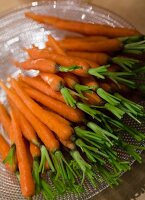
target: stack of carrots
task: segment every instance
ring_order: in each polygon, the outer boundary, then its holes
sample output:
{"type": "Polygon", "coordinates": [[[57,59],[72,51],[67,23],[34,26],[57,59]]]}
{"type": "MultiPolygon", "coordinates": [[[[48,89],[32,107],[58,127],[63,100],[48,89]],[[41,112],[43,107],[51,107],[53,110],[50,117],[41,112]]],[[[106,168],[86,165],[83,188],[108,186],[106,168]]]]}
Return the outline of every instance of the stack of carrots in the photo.
{"type": "Polygon", "coordinates": [[[144,37],[137,31],[133,29],[121,28],[115,28],[104,25],[84,23],[62,19],[55,17],[44,16],[33,13],[25,13],[26,16],[38,22],[52,25],[57,28],[82,34],[77,37],[67,37],[61,40],[57,41],[49,34],[45,49],[39,49],[34,46],[30,49],[24,49],[29,54],[29,59],[23,62],[15,61],[14,64],[19,68],[23,70],[38,70],[39,74],[35,77],[27,76],[22,74],[16,79],[12,78],[8,78],[9,86],[0,80],[0,86],[6,93],[9,106],[9,110],[0,102],[0,122],[10,140],[10,144],[7,143],[4,137],[0,134],[0,152],[3,161],[8,170],[16,174],[20,182],[21,190],[24,197],[31,197],[42,192],[45,199],[55,199],[58,195],[63,194],[67,191],[71,191],[80,194],[83,190],[83,183],[85,179],[89,179],[96,188],[97,184],[104,181],[111,186],[119,183],[121,173],[130,170],[130,160],[134,159],[141,163],[141,157],[137,150],[144,150],[145,147],[141,146],[141,142],[145,139],[145,134],[125,124],[122,120],[126,114],[140,125],[145,115],[144,108],[127,97],[134,91],[138,91],[138,85],[135,80],[140,73],[144,73],[144,62],[137,54],[143,54],[145,50],[145,44],[144,37]],[[48,172],[54,187],[51,187],[41,175],[48,172]],[[122,135],[121,130],[126,136],[134,139],[135,145],[129,143],[122,135]],[[126,160],[119,156],[119,151],[125,153],[129,158],[126,160]],[[98,173],[93,173],[95,169],[98,173]]]}

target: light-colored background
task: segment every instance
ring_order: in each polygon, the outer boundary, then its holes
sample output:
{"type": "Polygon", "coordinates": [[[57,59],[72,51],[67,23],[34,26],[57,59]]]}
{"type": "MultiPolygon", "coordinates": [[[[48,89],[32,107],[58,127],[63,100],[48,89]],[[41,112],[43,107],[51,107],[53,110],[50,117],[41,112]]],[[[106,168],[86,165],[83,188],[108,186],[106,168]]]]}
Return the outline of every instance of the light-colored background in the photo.
{"type": "MultiPolygon", "coordinates": [[[[117,187],[113,189],[109,188],[97,196],[92,199],[93,200],[145,200],[145,152],[143,155],[143,163],[144,164],[140,165],[136,163],[133,165],[133,169],[122,177],[122,181],[120,185],[117,187]]],[[[89,1],[95,4],[109,9],[114,12],[115,12],[125,18],[133,24],[140,31],[145,34],[145,0],[95,0],[89,1]]],[[[21,5],[21,4],[30,2],[30,0],[0,0],[0,13],[5,11],[16,7],[21,5]]]]}

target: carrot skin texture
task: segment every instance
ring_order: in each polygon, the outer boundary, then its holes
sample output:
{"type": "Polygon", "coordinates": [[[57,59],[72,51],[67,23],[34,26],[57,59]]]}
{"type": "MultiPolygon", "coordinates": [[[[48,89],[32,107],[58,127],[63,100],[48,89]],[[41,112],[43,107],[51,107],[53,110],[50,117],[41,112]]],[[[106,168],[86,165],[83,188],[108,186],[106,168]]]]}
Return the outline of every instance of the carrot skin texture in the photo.
{"type": "Polygon", "coordinates": [[[48,16],[36,14],[32,12],[27,12],[29,13],[25,13],[25,16],[30,18],[38,22],[43,23],[49,24],[60,29],[67,30],[87,35],[101,35],[111,37],[119,37],[136,35],[140,35],[140,34],[137,30],[133,29],[123,28],[117,27],[113,27],[106,25],[97,24],[85,23],[82,22],[69,20],[61,19],[57,17],[48,16]]]}
{"type": "Polygon", "coordinates": [[[122,45],[122,43],[117,39],[109,39],[107,40],[94,43],[96,42],[85,42],[81,41],[83,42],[73,43],[72,44],[66,43],[66,44],[64,43],[60,44],[61,47],[66,50],[77,51],[98,52],[109,52],[116,51],[120,49],[121,49],[122,45]]]}
{"type": "Polygon", "coordinates": [[[70,138],[73,133],[73,129],[69,126],[65,124],[62,124],[56,117],[55,118],[56,114],[55,115],[50,113],[52,112],[46,111],[39,106],[38,104],[33,101],[21,87],[16,80],[12,79],[11,80],[11,84],[12,86],[23,101],[35,116],[51,130],[57,135],[60,139],[67,140],[70,138]],[[57,127],[56,125],[57,123],[57,127]]]}
{"type": "Polygon", "coordinates": [[[37,145],[39,145],[39,141],[38,140],[37,135],[34,129],[29,122],[25,117],[17,108],[11,99],[9,99],[9,102],[11,107],[15,112],[15,114],[19,120],[20,127],[22,132],[22,134],[28,141],[33,143],[37,145]]]}
{"type": "Polygon", "coordinates": [[[93,61],[100,65],[102,65],[106,64],[109,59],[109,56],[107,54],[103,53],[98,53],[94,52],[93,54],[93,52],[89,53],[91,52],[87,52],[81,51],[83,52],[79,51],[78,52],[76,51],[69,51],[66,53],[70,56],[76,56],[81,58],[85,58],[89,60],[93,61]]]}
{"type": "Polygon", "coordinates": [[[40,77],[25,77],[21,76],[19,79],[23,81],[30,86],[31,86],[36,89],[37,89],[43,93],[53,98],[62,102],[64,102],[64,99],[60,92],[56,92],[52,90],[48,84],[43,81],[40,77]]]}
{"type": "Polygon", "coordinates": [[[14,102],[17,107],[23,114],[28,120],[33,127],[37,133],[42,142],[43,142],[48,150],[53,152],[57,150],[59,148],[59,144],[58,140],[54,137],[53,133],[41,122],[37,119],[27,107],[16,93],[12,91],[5,86],[3,82],[0,81],[0,86],[4,89],[7,94],[7,95],[11,100],[15,99],[15,102],[14,102]]]}
{"type": "Polygon", "coordinates": [[[57,91],[57,92],[61,90],[62,86],[64,86],[65,83],[63,79],[59,76],[55,74],[47,73],[40,73],[40,77],[55,91],[57,91]]]}
{"type": "Polygon", "coordinates": [[[83,111],[82,113],[81,111],[77,109],[73,109],[72,107],[68,106],[64,103],[58,101],[40,92],[39,91],[32,88],[24,88],[24,89],[30,97],[39,102],[47,107],[51,110],[57,113],[62,116],[68,120],[73,121],[71,122],[79,123],[83,121],[84,117],[83,111]]]}
{"type": "Polygon", "coordinates": [[[10,139],[12,145],[14,142],[14,134],[11,128],[11,120],[10,116],[7,111],[4,105],[0,103],[0,122],[1,122],[3,127],[6,131],[6,132],[8,135],[10,139]]]}
{"type": "Polygon", "coordinates": [[[48,38],[51,46],[57,53],[62,55],[66,55],[65,50],[64,52],[62,48],[61,50],[61,48],[56,40],[50,35],[48,35],[48,38]]]}
{"type": "Polygon", "coordinates": [[[41,156],[41,153],[40,148],[32,143],[30,143],[30,152],[32,156],[34,159],[41,156]]]}
{"type": "Polygon", "coordinates": [[[49,59],[38,59],[34,60],[28,59],[30,60],[27,60],[23,62],[19,63],[21,62],[15,62],[16,67],[27,70],[32,70],[30,69],[36,70],[40,70],[38,71],[45,72],[56,73],[58,72],[58,68],[57,64],[53,61],[49,59]]]}
{"type": "Polygon", "coordinates": [[[95,92],[96,90],[99,86],[98,82],[96,80],[93,76],[89,76],[88,78],[82,78],[80,79],[82,84],[86,85],[87,86],[94,86],[95,88],[94,87],[95,92]]]}
{"type": "Polygon", "coordinates": [[[31,171],[31,165],[27,156],[27,152],[25,143],[20,129],[19,124],[17,117],[13,111],[11,113],[12,121],[12,125],[13,129],[15,132],[15,140],[17,155],[18,160],[18,164],[20,175],[20,180],[21,190],[24,197],[30,197],[34,195],[35,193],[35,186],[31,171]]]}
{"type": "Polygon", "coordinates": [[[87,98],[89,99],[86,100],[82,100],[85,102],[92,105],[101,105],[103,102],[101,98],[94,92],[90,93],[84,93],[83,95],[87,98]]]}

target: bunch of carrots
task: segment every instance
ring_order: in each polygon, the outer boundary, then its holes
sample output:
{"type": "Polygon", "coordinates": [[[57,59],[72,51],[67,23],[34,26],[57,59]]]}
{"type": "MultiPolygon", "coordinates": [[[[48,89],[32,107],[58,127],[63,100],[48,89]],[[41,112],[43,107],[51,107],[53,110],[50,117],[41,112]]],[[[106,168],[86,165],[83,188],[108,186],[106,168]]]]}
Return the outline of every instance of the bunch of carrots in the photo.
{"type": "Polygon", "coordinates": [[[120,178],[120,174],[130,169],[130,160],[134,159],[141,163],[141,157],[137,150],[145,150],[141,143],[145,138],[145,134],[125,124],[122,119],[127,115],[141,125],[145,115],[144,107],[127,98],[134,91],[138,91],[139,87],[136,81],[138,75],[144,73],[144,61],[139,54],[143,54],[145,50],[145,42],[144,37],[137,30],[124,28],[115,28],[105,25],[85,23],[61,19],[56,17],[43,16],[35,13],[25,13],[26,16],[40,23],[48,24],[60,29],[71,31],[81,34],[77,37],[67,37],[58,41],[49,34],[45,49],[39,49],[33,45],[31,49],[23,49],[29,54],[29,59],[23,62],[14,61],[15,66],[23,70],[38,70],[39,74],[34,77],[22,74],[16,78],[8,78],[8,86],[2,81],[0,81],[0,87],[6,92],[9,107],[8,109],[0,102],[0,122],[10,141],[9,145],[1,133],[0,138],[0,151],[1,157],[7,169],[16,174],[20,182],[21,190],[24,197],[31,197],[42,192],[45,199],[54,199],[58,195],[63,194],[67,191],[71,191],[80,194],[83,190],[83,184],[85,179],[89,179],[96,188],[97,184],[104,181],[111,186],[119,184],[120,178]],[[47,172],[54,186],[52,187],[43,177],[47,172]],[[125,140],[126,136],[134,139],[134,144],[131,144],[125,140]],[[121,151],[129,158],[125,161],[120,155],[121,151]]]}

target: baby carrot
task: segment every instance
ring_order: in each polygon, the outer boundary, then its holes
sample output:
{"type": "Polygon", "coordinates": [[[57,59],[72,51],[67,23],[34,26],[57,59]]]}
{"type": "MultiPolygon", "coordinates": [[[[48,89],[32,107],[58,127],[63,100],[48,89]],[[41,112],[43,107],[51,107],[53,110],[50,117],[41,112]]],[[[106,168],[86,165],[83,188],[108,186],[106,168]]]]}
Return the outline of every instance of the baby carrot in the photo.
{"type": "Polygon", "coordinates": [[[40,77],[32,77],[22,76],[18,78],[23,81],[24,81],[24,83],[28,84],[28,85],[33,87],[33,88],[37,89],[43,93],[53,98],[62,102],[64,102],[64,99],[60,92],[56,92],[52,90],[48,84],[43,81],[40,77]]]}
{"type": "Polygon", "coordinates": [[[74,91],[70,91],[69,89],[65,87],[64,82],[64,80],[59,76],[55,74],[43,73],[40,74],[40,75],[43,80],[53,89],[57,91],[60,91],[63,96],[66,103],[66,104],[72,106],[70,107],[75,107],[76,97],[74,91]]]}
{"type": "Polygon", "coordinates": [[[84,93],[84,96],[88,99],[86,100],[82,100],[85,102],[92,105],[101,105],[103,102],[101,98],[94,92],[89,93],[85,92],[87,93],[84,93]]]}
{"type": "Polygon", "coordinates": [[[1,102],[0,105],[0,121],[2,125],[9,137],[11,142],[12,145],[14,141],[13,133],[11,129],[11,119],[5,107],[1,102]]]}
{"type": "MultiPolygon", "coordinates": [[[[82,69],[77,69],[73,71],[70,71],[75,74],[79,74],[81,76],[87,76],[86,72],[88,71],[89,67],[90,67],[88,63],[82,59],[78,58],[76,59],[75,57],[73,58],[69,56],[66,56],[54,53],[49,53],[51,52],[47,49],[43,49],[41,50],[37,48],[32,47],[34,48],[28,49],[26,50],[31,58],[36,59],[42,58],[45,59],[50,59],[59,64],[63,66],[70,66],[75,67],[75,66],[82,67],[82,69]]],[[[68,70],[69,67],[67,67],[68,70]]],[[[65,70],[65,67],[64,68],[65,70]]]]}
{"type": "Polygon", "coordinates": [[[40,73],[40,77],[55,91],[57,91],[57,92],[61,90],[61,89],[64,85],[65,83],[63,79],[64,78],[62,78],[59,76],[55,74],[47,73],[40,73]]]}
{"type": "Polygon", "coordinates": [[[36,158],[41,156],[41,153],[40,148],[32,143],[30,143],[30,152],[33,158],[36,158]]]}
{"type": "Polygon", "coordinates": [[[117,39],[109,39],[107,40],[98,42],[94,42],[80,41],[69,43],[60,43],[60,47],[61,47],[66,50],[77,51],[98,52],[111,52],[116,51],[120,49],[121,49],[122,45],[121,41],[120,41],[117,39]]]}
{"type": "Polygon", "coordinates": [[[69,20],[61,19],[57,17],[43,16],[45,15],[36,14],[32,12],[28,12],[30,13],[25,13],[25,17],[26,16],[41,23],[44,23],[52,25],[60,29],[67,30],[83,34],[90,35],[101,35],[111,37],[120,37],[127,36],[140,35],[140,34],[137,30],[133,29],[116,27],[110,27],[112,26],[98,24],[84,23],[82,22],[69,20]]]}
{"type": "Polygon", "coordinates": [[[28,70],[32,69],[41,71],[43,72],[47,72],[54,73],[58,72],[57,68],[58,68],[57,64],[53,61],[49,59],[50,60],[46,59],[42,59],[32,60],[30,59],[25,61],[20,63],[21,62],[16,61],[15,63],[16,67],[23,69],[28,70]]]}
{"type": "Polygon", "coordinates": [[[69,42],[84,41],[90,41],[91,43],[91,41],[95,42],[100,41],[107,40],[108,38],[104,36],[85,36],[87,37],[83,36],[84,37],[80,36],[82,37],[77,37],[73,36],[75,37],[66,37],[63,39],[59,41],[63,43],[64,42],[69,42]]]}
{"type": "MultiPolygon", "coordinates": [[[[1,134],[0,135],[0,154],[3,162],[4,162],[7,169],[12,172],[15,172],[17,167],[16,160],[16,158],[14,154],[13,155],[10,159],[10,156],[8,161],[7,157],[10,151],[10,147],[9,145],[1,134]],[[7,162],[5,162],[5,159],[7,159],[7,162]]],[[[14,149],[11,150],[15,151],[15,146],[14,149]]]]}
{"type": "Polygon", "coordinates": [[[68,120],[72,121],[73,122],[79,123],[83,121],[84,117],[83,112],[79,111],[81,110],[71,108],[71,107],[65,104],[50,97],[40,92],[39,91],[29,87],[24,89],[30,97],[39,102],[47,107],[51,110],[57,113],[62,116],[68,120]]]}
{"type": "Polygon", "coordinates": [[[1,80],[0,82],[0,86],[4,89],[7,94],[7,95],[11,100],[15,99],[15,101],[14,102],[17,107],[23,114],[31,124],[37,133],[42,142],[44,143],[48,150],[52,151],[52,152],[56,151],[59,147],[59,143],[56,139],[51,131],[41,122],[37,119],[27,107],[20,98],[15,92],[7,88],[1,80]]]}
{"type": "Polygon", "coordinates": [[[31,171],[31,166],[29,162],[29,160],[27,156],[27,152],[25,143],[23,138],[22,135],[17,117],[13,111],[11,111],[12,123],[13,131],[15,131],[15,140],[17,155],[18,160],[18,164],[20,175],[20,180],[21,190],[24,197],[30,197],[34,195],[35,193],[35,186],[31,171]]]}
{"type": "Polygon", "coordinates": [[[24,137],[29,141],[35,144],[35,145],[39,145],[39,141],[38,140],[37,135],[34,129],[29,122],[25,117],[17,108],[11,99],[9,99],[10,107],[14,110],[12,111],[16,113],[15,114],[19,120],[21,130],[24,137]]]}
{"type": "Polygon", "coordinates": [[[67,54],[70,56],[76,56],[81,58],[85,58],[86,59],[91,60],[99,64],[99,65],[103,65],[106,64],[109,59],[109,56],[107,54],[103,53],[90,52],[80,51],[67,51],[67,54]]]}
{"type": "Polygon", "coordinates": [[[17,81],[13,79],[11,79],[11,84],[13,88],[14,88],[16,92],[27,106],[35,116],[51,130],[61,139],[66,140],[70,138],[73,133],[73,129],[69,126],[63,123],[63,124],[50,112],[45,110],[29,97],[27,93],[23,90],[17,81]]]}
{"type": "Polygon", "coordinates": [[[58,42],[50,35],[48,35],[48,38],[51,46],[56,52],[57,53],[62,55],[66,55],[65,51],[62,50],[59,46],[58,42]]]}
{"type": "Polygon", "coordinates": [[[96,91],[96,90],[99,86],[98,82],[96,80],[93,76],[88,76],[88,78],[84,78],[86,77],[80,79],[82,84],[86,85],[87,86],[92,86],[95,87],[91,89],[95,91],[96,91]]]}

